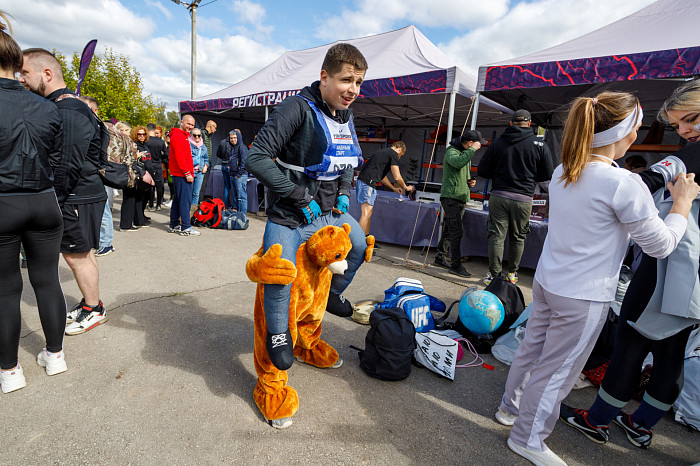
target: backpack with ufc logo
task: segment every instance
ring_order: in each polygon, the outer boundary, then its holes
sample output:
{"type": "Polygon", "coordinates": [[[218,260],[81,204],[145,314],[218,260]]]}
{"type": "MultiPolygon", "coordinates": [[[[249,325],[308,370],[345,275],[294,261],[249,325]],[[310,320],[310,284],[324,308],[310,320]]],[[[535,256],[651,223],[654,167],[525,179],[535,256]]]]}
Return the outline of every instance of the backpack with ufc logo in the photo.
{"type": "Polygon", "coordinates": [[[403,309],[408,317],[414,325],[417,332],[425,332],[435,329],[435,323],[431,311],[440,313],[444,312],[446,307],[444,302],[434,297],[424,293],[424,289],[420,280],[398,277],[390,288],[385,291],[385,300],[381,303],[376,305],[376,309],[383,308],[390,308],[397,307],[403,309]]]}
{"type": "Polygon", "coordinates": [[[414,325],[403,310],[398,308],[380,308],[373,311],[370,315],[370,327],[365,340],[365,349],[360,351],[359,355],[361,368],[369,375],[382,380],[393,381],[403,380],[410,375],[412,359],[416,346],[414,325]]]}
{"type": "Polygon", "coordinates": [[[198,209],[191,218],[191,223],[195,226],[212,228],[216,228],[221,223],[222,217],[222,213],[225,209],[225,204],[221,199],[215,198],[206,198],[200,205],[198,209]]]}

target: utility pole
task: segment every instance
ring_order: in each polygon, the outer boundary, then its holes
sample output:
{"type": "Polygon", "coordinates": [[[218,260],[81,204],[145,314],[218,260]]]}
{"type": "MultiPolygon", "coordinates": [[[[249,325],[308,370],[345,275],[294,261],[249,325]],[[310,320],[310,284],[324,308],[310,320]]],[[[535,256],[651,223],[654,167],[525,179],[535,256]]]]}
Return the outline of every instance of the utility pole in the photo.
{"type": "Polygon", "coordinates": [[[197,62],[196,51],[196,17],[198,4],[200,0],[194,0],[191,4],[190,8],[191,16],[191,37],[192,41],[191,50],[191,100],[195,100],[196,88],[196,66],[197,62]]]}
{"type": "Polygon", "coordinates": [[[198,5],[202,0],[194,0],[190,3],[187,3],[180,0],[172,0],[174,3],[182,5],[189,11],[191,18],[191,100],[194,100],[196,92],[196,62],[197,64],[196,55],[196,18],[198,5]]]}

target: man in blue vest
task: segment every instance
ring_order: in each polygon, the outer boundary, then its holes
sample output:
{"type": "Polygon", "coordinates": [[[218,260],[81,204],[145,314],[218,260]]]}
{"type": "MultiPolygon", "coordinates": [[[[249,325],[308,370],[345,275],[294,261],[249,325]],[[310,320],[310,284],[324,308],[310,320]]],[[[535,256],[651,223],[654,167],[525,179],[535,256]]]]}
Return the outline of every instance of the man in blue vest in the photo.
{"type": "MultiPolygon", "coordinates": [[[[352,248],[347,257],[348,268],[343,275],[334,275],[326,310],[333,314],[346,317],[352,315],[352,306],[341,294],[351,282],[364,257],[366,242],[364,233],[358,224],[347,212],[354,168],[361,163],[361,153],[355,132],[350,105],[357,97],[367,68],[367,62],[359,50],[350,44],[339,43],[329,49],[323,62],[319,80],[301,90],[297,96],[288,97],[274,109],[252,145],[246,163],[246,169],[268,188],[267,222],[262,244],[266,252],[274,244],[282,245],[282,258],[295,262],[298,247],[322,226],[350,224],[352,248]]],[[[293,363],[293,345],[288,327],[288,313],[291,285],[265,285],[264,307],[267,326],[267,350],[271,361],[280,370],[287,370],[293,363]]]]}

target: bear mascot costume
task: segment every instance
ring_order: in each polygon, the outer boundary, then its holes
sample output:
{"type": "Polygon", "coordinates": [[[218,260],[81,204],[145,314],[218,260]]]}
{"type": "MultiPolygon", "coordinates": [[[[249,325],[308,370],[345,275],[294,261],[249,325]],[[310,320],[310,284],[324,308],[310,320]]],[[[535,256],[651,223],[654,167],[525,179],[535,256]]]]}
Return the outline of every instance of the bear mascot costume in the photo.
{"type": "MultiPolygon", "coordinates": [[[[281,246],[277,244],[271,246],[264,255],[262,247],[246,263],[246,272],[250,280],[257,283],[254,311],[254,363],[258,378],[254,393],[254,400],[265,418],[272,427],[285,428],[292,424],[292,417],[300,406],[296,390],[287,384],[288,372],[277,369],[270,360],[266,347],[267,327],[264,308],[264,284],[288,285],[292,283],[289,310],[289,327],[296,359],[319,368],[339,367],[342,363],[337,351],[321,338],[321,325],[328,299],[333,273],[343,273],[347,267],[346,257],[351,248],[351,242],[349,236],[350,226],[346,223],[342,227],[328,226],[321,228],[299,247],[296,257],[296,267],[291,261],[281,258],[281,246]]],[[[367,263],[372,256],[374,237],[369,235],[364,259],[367,263]]]]}

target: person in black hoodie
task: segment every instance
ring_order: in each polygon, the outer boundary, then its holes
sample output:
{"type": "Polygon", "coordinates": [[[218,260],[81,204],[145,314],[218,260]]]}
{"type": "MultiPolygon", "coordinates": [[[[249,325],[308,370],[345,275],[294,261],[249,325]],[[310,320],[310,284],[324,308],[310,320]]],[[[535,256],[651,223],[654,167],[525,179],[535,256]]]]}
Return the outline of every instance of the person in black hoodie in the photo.
{"type": "MultiPolygon", "coordinates": [[[[0,167],[0,237],[0,344],[0,384],[3,394],[25,387],[26,382],[18,357],[21,326],[20,306],[23,284],[19,261],[20,245],[24,245],[31,282],[35,295],[47,345],[37,357],[37,362],[46,368],[48,376],[66,371],[63,348],[66,308],[58,274],[59,251],[63,229],[63,221],[54,188],[54,171],[60,166],[63,137],[59,112],[52,103],[25,90],[14,78],[14,74],[22,68],[23,59],[20,47],[5,30],[5,25],[0,22],[0,167]]],[[[0,17],[6,21],[4,14],[0,11],[0,17]]]]}
{"type": "MultiPolygon", "coordinates": [[[[349,44],[340,43],[330,48],[323,63],[319,80],[304,89],[296,96],[288,97],[274,109],[252,145],[246,163],[246,169],[268,188],[268,219],[263,239],[264,251],[274,244],[282,244],[282,257],[295,263],[297,248],[322,226],[350,224],[352,248],[347,257],[348,269],[343,275],[333,275],[326,311],[337,315],[348,316],[352,314],[352,305],[340,295],[350,283],[363,260],[367,245],[364,233],[357,222],[347,212],[354,168],[361,163],[361,153],[354,129],[352,114],[348,108],[358,95],[367,67],[366,61],[358,49],[349,44]]],[[[267,347],[271,362],[280,370],[287,370],[293,363],[292,342],[288,327],[288,311],[291,285],[265,285],[264,303],[267,326],[267,347]]]]}
{"type": "Polygon", "coordinates": [[[526,236],[529,232],[529,221],[536,182],[550,181],[553,170],[553,164],[550,151],[542,139],[536,137],[531,128],[531,116],[527,110],[516,110],[511,119],[511,126],[488,147],[478,165],[478,176],[492,180],[492,188],[489,201],[489,213],[487,224],[489,272],[483,281],[487,284],[502,272],[502,262],[505,239],[508,233],[509,245],[508,268],[507,279],[513,283],[518,281],[517,273],[522,255],[526,236]]]}
{"type": "Polygon", "coordinates": [[[103,148],[103,126],[85,103],[80,100],[65,84],[62,67],[54,55],[44,49],[36,48],[23,50],[24,59],[19,81],[28,89],[55,103],[62,120],[63,134],[63,152],[60,164],[55,171],[54,185],[58,201],[62,209],[64,224],[61,251],[75,277],[84,298],[68,312],[66,334],[71,335],[83,333],[105,322],[107,318],[103,305],[99,298],[99,273],[96,259],[90,250],[99,248],[99,236],[101,221],[107,196],[98,170],[106,167],[107,158],[103,148]]]}
{"type": "Polygon", "coordinates": [[[249,151],[247,146],[243,143],[242,136],[239,130],[233,130],[229,140],[233,147],[230,152],[227,167],[231,182],[233,200],[232,205],[240,214],[247,215],[247,183],[248,175],[245,169],[245,163],[249,151]]]}

